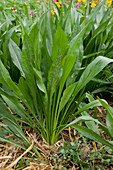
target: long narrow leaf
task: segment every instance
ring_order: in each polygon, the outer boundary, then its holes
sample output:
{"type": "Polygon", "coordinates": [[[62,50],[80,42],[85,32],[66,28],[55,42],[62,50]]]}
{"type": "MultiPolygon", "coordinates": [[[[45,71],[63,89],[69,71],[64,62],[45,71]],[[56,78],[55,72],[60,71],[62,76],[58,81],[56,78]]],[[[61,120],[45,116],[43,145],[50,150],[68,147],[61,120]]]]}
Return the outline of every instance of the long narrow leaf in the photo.
{"type": "Polygon", "coordinates": [[[108,142],[96,133],[90,129],[87,128],[82,126],[76,125],[72,125],[71,127],[75,128],[77,130],[83,135],[88,138],[93,140],[97,142],[99,142],[111,148],[112,149],[113,149],[113,145],[112,144],[108,142]]]}

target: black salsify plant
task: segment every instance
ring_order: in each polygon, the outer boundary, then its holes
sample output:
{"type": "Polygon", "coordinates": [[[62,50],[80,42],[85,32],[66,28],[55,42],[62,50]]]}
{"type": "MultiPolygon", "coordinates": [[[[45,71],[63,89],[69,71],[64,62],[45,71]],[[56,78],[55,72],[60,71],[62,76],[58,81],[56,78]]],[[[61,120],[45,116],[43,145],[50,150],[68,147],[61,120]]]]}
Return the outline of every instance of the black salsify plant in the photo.
{"type": "MultiPolygon", "coordinates": [[[[69,42],[65,33],[57,22],[57,30],[55,36],[52,37],[53,33],[46,28],[47,27],[42,28],[44,20],[50,29],[53,25],[49,26],[51,19],[50,14],[44,14],[38,22],[34,23],[29,32],[26,28],[21,21],[23,47],[22,48],[22,59],[19,63],[20,66],[21,76],[18,83],[13,82],[8,71],[0,59],[0,81],[4,87],[0,89],[0,93],[2,98],[0,102],[0,118],[5,124],[1,124],[1,129],[13,134],[14,136],[19,142],[16,142],[12,139],[7,139],[11,143],[15,144],[25,149],[31,144],[24,134],[22,128],[19,126],[18,121],[22,121],[32,128],[41,136],[52,146],[58,139],[61,131],[69,125],[75,127],[79,131],[78,125],[73,125],[69,123],[74,117],[88,109],[88,108],[97,106],[102,104],[97,100],[93,101],[87,104],[81,108],[78,107],[84,98],[84,87],[104,68],[109,64],[113,62],[113,60],[102,56],[99,56],[86,67],[78,80],[74,82],[70,82],[68,78],[76,62],[76,59],[79,52],[80,47],[83,42],[83,38],[89,33],[94,23],[95,18],[93,17],[97,14],[101,7],[101,3],[100,5],[96,7],[89,17],[88,21],[81,31],[69,42]],[[18,120],[6,107],[4,103],[5,101],[7,104],[19,117],[18,120]],[[31,114],[28,113],[20,102],[20,99],[30,111],[31,114]],[[77,107],[73,108],[75,103],[78,103],[77,107]]],[[[98,141],[100,141],[112,148],[113,146],[108,142],[103,139],[98,135],[98,141]]],[[[1,133],[0,141],[6,141],[6,139],[3,133],[1,133]]],[[[88,116],[83,119],[85,121],[90,120],[95,121],[88,116]]],[[[12,49],[17,46],[11,39],[12,49]]],[[[12,50],[11,53],[11,55],[17,55],[16,51],[12,50]]],[[[86,137],[90,130],[88,128],[85,133],[86,137]]],[[[37,150],[33,147],[35,153],[40,156],[37,150]]],[[[77,123],[78,119],[76,120],[74,124],[77,123]]],[[[81,129],[86,128],[81,126],[81,129]]],[[[21,50],[18,48],[19,52],[21,50]]]]}

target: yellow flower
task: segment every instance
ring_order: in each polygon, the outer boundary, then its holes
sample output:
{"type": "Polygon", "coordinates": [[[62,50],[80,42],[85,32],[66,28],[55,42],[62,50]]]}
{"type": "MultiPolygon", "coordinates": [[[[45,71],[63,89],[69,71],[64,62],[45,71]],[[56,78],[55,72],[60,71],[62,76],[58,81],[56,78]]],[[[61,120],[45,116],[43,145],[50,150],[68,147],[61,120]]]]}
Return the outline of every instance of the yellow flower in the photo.
{"type": "Polygon", "coordinates": [[[55,2],[59,9],[61,6],[61,2],[59,1],[60,2],[55,2]]]}
{"type": "Polygon", "coordinates": [[[86,0],[82,0],[82,2],[86,2],[86,0]]]}
{"type": "Polygon", "coordinates": [[[55,13],[55,11],[53,10],[51,10],[51,14],[54,15],[55,13]]]}
{"type": "Polygon", "coordinates": [[[107,0],[108,5],[110,3],[112,3],[112,0],[107,0]]]}
{"type": "Polygon", "coordinates": [[[78,3],[82,2],[80,1],[82,0],[78,0],[78,3]]]}
{"type": "Polygon", "coordinates": [[[110,7],[112,3],[112,0],[107,0],[108,7],[110,7]]]}
{"type": "Polygon", "coordinates": [[[88,6],[87,5],[86,3],[84,7],[88,6]]]}
{"type": "Polygon", "coordinates": [[[91,7],[95,7],[97,5],[95,3],[91,3],[91,7]]]}

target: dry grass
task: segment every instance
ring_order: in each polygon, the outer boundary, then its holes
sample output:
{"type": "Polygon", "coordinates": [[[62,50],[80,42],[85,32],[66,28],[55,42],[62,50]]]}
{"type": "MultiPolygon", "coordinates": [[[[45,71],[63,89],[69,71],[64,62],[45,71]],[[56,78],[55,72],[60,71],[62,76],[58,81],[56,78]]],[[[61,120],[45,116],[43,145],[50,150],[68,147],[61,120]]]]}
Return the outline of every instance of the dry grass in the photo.
{"type": "MultiPolygon", "coordinates": [[[[26,160],[30,160],[29,165],[21,168],[17,168],[17,170],[22,170],[20,169],[27,170],[51,170],[55,168],[62,169],[63,166],[61,165],[57,165],[57,162],[53,162],[51,155],[55,154],[57,153],[60,146],[64,146],[64,142],[65,140],[70,142],[71,141],[75,141],[75,139],[76,138],[72,137],[72,131],[75,135],[75,130],[68,128],[61,134],[62,138],[62,139],[58,141],[55,145],[51,146],[43,139],[44,140],[39,139],[39,135],[38,137],[37,134],[29,129],[29,133],[27,130],[26,132],[28,139],[31,141],[32,145],[25,151],[22,149],[18,147],[8,143],[1,143],[0,146],[0,169],[5,170],[12,170],[16,169],[16,167],[21,158],[25,165],[26,164],[26,160]],[[32,148],[34,144],[36,148],[40,153],[42,157],[41,159],[35,158],[30,158],[28,153],[32,148]]],[[[73,162],[73,166],[68,169],[73,170],[75,169],[75,166],[73,162]]],[[[79,135],[76,139],[77,142],[79,138],[79,135]]],[[[76,165],[76,169],[79,169],[79,165],[78,168],[76,165]]],[[[65,164],[65,163],[66,162],[62,163],[65,164]]]]}

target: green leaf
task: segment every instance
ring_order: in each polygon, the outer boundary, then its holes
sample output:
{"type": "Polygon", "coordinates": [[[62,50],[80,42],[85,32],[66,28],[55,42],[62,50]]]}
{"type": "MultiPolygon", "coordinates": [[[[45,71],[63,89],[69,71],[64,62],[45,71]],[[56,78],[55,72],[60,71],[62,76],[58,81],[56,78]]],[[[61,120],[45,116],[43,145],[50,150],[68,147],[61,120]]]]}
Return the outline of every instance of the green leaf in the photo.
{"type": "Polygon", "coordinates": [[[40,93],[40,98],[42,98],[42,104],[43,102],[42,106],[43,105],[42,107],[44,108],[44,112],[47,112],[48,100],[47,90],[42,78],[41,71],[39,71],[33,67],[33,70],[36,77],[36,82],[37,86],[39,89],[43,94],[41,95],[40,93]]]}
{"type": "MultiPolygon", "coordinates": [[[[67,125],[66,127],[68,127],[77,123],[88,121],[92,121],[104,127],[105,129],[106,127],[105,126],[100,123],[102,122],[100,122],[96,119],[92,118],[91,116],[87,114],[87,116],[81,116],[77,118],[67,125]]],[[[94,129],[93,131],[97,133],[94,129]]],[[[100,135],[99,131],[98,134],[99,135],[100,135]]],[[[92,129],[91,128],[91,130],[92,130],[92,129]]]]}
{"type": "MultiPolygon", "coordinates": [[[[98,129],[94,121],[85,121],[86,126],[90,129],[91,129],[98,134],[100,134],[98,129]]],[[[85,111],[80,114],[83,116],[91,116],[87,113],[88,111],[87,112],[85,111]]],[[[94,101],[93,97],[90,95],[91,100],[90,101],[90,102],[94,101]]],[[[80,104],[79,107],[82,108],[82,104],[80,104]]],[[[95,109],[94,112],[96,109],[96,107],[92,107],[95,109]]],[[[90,94],[85,94],[88,95],[90,94]]]]}
{"type": "Polygon", "coordinates": [[[57,57],[65,52],[65,51],[68,47],[68,43],[67,38],[65,33],[58,24],[57,29],[57,31],[55,35],[53,40],[52,55],[52,60],[55,61],[57,57]]]}
{"type": "Polygon", "coordinates": [[[99,135],[90,129],[87,128],[83,126],[75,125],[70,126],[77,130],[83,135],[88,138],[93,140],[97,142],[99,142],[111,148],[112,149],[113,149],[113,145],[108,142],[99,135]]]}
{"type": "Polygon", "coordinates": [[[20,90],[23,95],[23,97],[21,99],[29,110],[34,113],[35,111],[34,105],[32,101],[33,100],[31,94],[30,95],[31,92],[30,91],[27,82],[28,84],[27,80],[22,77],[20,77],[19,81],[18,86],[20,90]]]}
{"type": "Polygon", "coordinates": [[[59,82],[61,78],[62,72],[61,67],[62,69],[62,61],[63,55],[59,55],[61,56],[57,57],[57,59],[53,62],[49,71],[48,78],[47,90],[49,95],[50,102],[51,104],[52,97],[58,86],[59,82]]]}
{"type": "MultiPolygon", "coordinates": [[[[25,90],[25,89],[25,87],[23,91],[22,89],[21,85],[19,86],[23,92],[23,94],[25,93],[25,95],[28,96],[28,101],[29,99],[28,105],[32,105],[32,113],[37,113],[39,116],[41,122],[43,120],[42,116],[39,112],[39,108],[37,108],[41,106],[40,105],[38,101],[37,103],[37,94],[38,94],[36,82],[34,73],[32,67],[32,66],[34,62],[33,62],[35,58],[34,49],[33,44],[29,36],[26,32],[25,30],[24,35],[24,39],[22,53],[22,65],[25,75],[25,81],[23,80],[19,81],[23,84],[22,86],[24,87],[24,84],[25,82],[25,86],[28,88],[25,90]],[[24,93],[24,91],[24,90],[26,91],[24,93]]],[[[41,99],[39,98],[38,98],[39,100],[41,99]]],[[[27,101],[27,98],[26,99],[27,101]]]]}
{"type": "MultiPolygon", "coordinates": [[[[80,109],[76,112],[72,114],[74,115],[70,115],[70,117],[68,119],[67,123],[71,121],[73,122],[71,123],[73,124],[80,119],[72,121],[73,118],[75,118],[78,114],[82,113],[88,109],[96,106],[101,106],[101,102],[100,104],[99,100],[94,100],[96,101],[93,101],[87,104],[81,108],[78,108],[80,109]]],[[[65,128],[69,126],[71,124],[65,125],[67,124],[63,125],[63,127],[60,131],[60,132],[65,128]]],[[[91,121],[91,118],[94,122],[96,120],[90,117],[88,117],[88,121],[90,119],[91,121]]],[[[63,113],[63,116],[62,117],[65,115],[63,113]]],[[[62,119],[63,119],[64,118],[62,118],[62,119]]],[[[61,121],[62,121],[62,120],[61,119],[61,121]]]]}
{"type": "Polygon", "coordinates": [[[72,20],[72,18],[71,14],[72,16],[71,11],[72,9],[71,8],[72,0],[71,0],[68,8],[66,12],[66,14],[64,18],[64,30],[66,34],[66,35],[71,34],[71,22],[70,17],[72,20]]]}
{"type": "Polygon", "coordinates": [[[91,38],[88,43],[85,49],[85,52],[86,54],[91,52],[91,51],[93,47],[93,43],[95,42],[95,38],[100,34],[101,34],[101,33],[107,26],[111,18],[109,18],[109,19],[100,25],[99,26],[95,31],[94,29],[94,31],[91,38]]]}
{"type": "Polygon", "coordinates": [[[6,92],[5,90],[4,92],[2,88],[0,88],[0,93],[3,99],[13,111],[14,112],[20,116],[22,118],[27,121],[28,124],[32,125],[29,119],[28,120],[29,114],[28,116],[29,112],[28,114],[25,109],[21,103],[20,103],[19,99],[15,96],[13,95],[15,94],[10,95],[12,94],[6,92]]]}
{"type": "Polygon", "coordinates": [[[104,106],[107,111],[107,115],[106,122],[108,129],[112,137],[113,137],[113,108],[111,106],[110,107],[108,103],[100,99],[99,100],[102,105],[103,106],[104,106]]]}
{"type": "Polygon", "coordinates": [[[98,78],[94,78],[91,80],[98,83],[107,84],[111,84],[112,82],[104,80],[98,78]]]}
{"type": "Polygon", "coordinates": [[[88,22],[87,21],[86,26],[81,30],[79,34],[78,34],[73,38],[69,44],[69,46],[70,46],[67,54],[64,60],[63,65],[63,72],[62,79],[61,90],[59,91],[62,91],[62,89],[66,80],[74,65],[75,64],[77,55],[79,51],[80,45],[82,44],[82,40],[85,34],[89,32],[91,29],[93,25],[93,23],[95,19],[96,13],[100,10],[101,6],[99,4],[99,8],[98,6],[91,15],[90,17],[89,15],[88,22]]]}
{"type": "Polygon", "coordinates": [[[40,30],[39,29],[39,24],[40,23],[36,22],[32,25],[29,35],[29,36],[33,44],[35,57],[35,64],[37,68],[37,64],[39,69],[40,67],[41,57],[41,53],[42,39],[42,34],[40,30]]]}
{"type": "Polygon", "coordinates": [[[71,116],[70,120],[72,120],[72,118],[73,118],[78,115],[78,114],[83,112],[88,109],[92,107],[92,108],[96,106],[101,106],[101,102],[100,104],[99,100],[94,100],[96,101],[93,101],[87,104],[81,108],[76,112],[75,112],[73,116],[71,116]]]}
{"type": "Polygon", "coordinates": [[[111,116],[111,114],[107,114],[106,121],[107,126],[110,133],[113,139],[113,111],[111,116]]]}
{"type": "MultiPolygon", "coordinates": [[[[85,39],[89,33],[91,29],[94,24],[95,19],[100,10],[102,6],[105,2],[107,0],[103,0],[102,2],[95,7],[88,17],[86,21],[86,27],[87,25],[85,36],[84,35],[85,39]]],[[[89,5],[88,6],[89,8],[89,5]]]]}
{"type": "Polygon", "coordinates": [[[45,22],[46,27],[45,27],[46,41],[46,45],[49,56],[53,55],[52,54],[52,50],[53,38],[52,33],[53,35],[52,28],[52,23],[53,25],[51,15],[50,13],[47,13],[46,17],[44,22],[45,22]]]}
{"type": "Polygon", "coordinates": [[[74,94],[75,97],[79,91],[91,80],[103,69],[106,65],[112,62],[113,62],[113,60],[105,57],[100,56],[99,55],[96,59],[89,64],[81,76],[76,87],[74,94]]]}
{"type": "Polygon", "coordinates": [[[69,45],[69,49],[65,58],[64,57],[63,66],[63,74],[61,80],[61,84],[60,91],[62,91],[62,89],[66,80],[70,73],[76,61],[76,58],[79,51],[79,48],[82,42],[82,38],[84,33],[84,31],[82,31],[74,37],[71,41],[69,45]]]}
{"type": "MultiPolygon", "coordinates": [[[[90,102],[95,100],[92,95],[91,95],[87,93],[86,94],[87,99],[88,97],[89,102],[90,102]]],[[[96,107],[92,108],[94,109],[94,116],[92,117],[97,118],[97,108],[96,107]]]]}
{"type": "MultiPolygon", "coordinates": [[[[88,116],[82,116],[76,119],[67,125],[65,128],[71,126],[69,125],[73,125],[80,122],[90,122],[91,121],[97,123],[104,132],[112,139],[112,137],[110,133],[109,132],[108,128],[105,126],[100,122],[96,119],[92,118],[89,114],[88,116]]],[[[92,129],[91,124],[88,128],[92,130],[99,135],[100,135],[99,130],[97,130],[94,126],[92,129]]]]}
{"type": "Polygon", "coordinates": [[[3,102],[1,98],[0,99],[0,119],[2,117],[6,117],[11,119],[12,121],[16,123],[16,121],[13,115],[14,114],[11,114],[9,110],[3,102]]]}
{"type": "Polygon", "coordinates": [[[10,76],[8,71],[7,70],[4,66],[1,60],[0,61],[0,82],[7,88],[14,91],[14,93],[18,95],[20,97],[22,97],[22,94],[18,87],[12,80],[10,76]]]}
{"type": "Polygon", "coordinates": [[[39,71],[33,67],[33,70],[36,76],[36,82],[38,87],[43,93],[47,94],[45,85],[44,85],[41,73],[41,71],[39,71]]]}
{"type": "Polygon", "coordinates": [[[12,27],[7,33],[7,37],[5,47],[5,52],[4,65],[7,66],[8,52],[8,47],[11,37],[13,33],[19,26],[19,25],[12,27]]]}
{"type": "Polygon", "coordinates": [[[26,138],[21,128],[17,122],[14,116],[13,115],[6,106],[0,98],[0,120],[1,118],[4,122],[5,123],[7,124],[9,128],[12,132],[14,134],[19,137],[23,139],[28,143],[29,143],[28,139],[26,138]]]}
{"type": "Polygon", "coordinates": [[[24,72],[23,72],[21,60],[22,54],[20,49],[15,42],[11,39],[10,40],[9,45],[9,49],[13,63],[15,64],[20,71],[22,76],[24,77],[24,72]]]}
{"type": "Polygon", "coordinates": [[[10,26],[8,25],[12,25],[12,23],[8,16],[6,14],[4,10],[4,14],[6,19],[7,24],[7,28],[10,26]]]}
{"type": "Polygon", "coordinates": [[[60,102],[59,108],[59,112],[64,108],[66,104],[69,100],[69,99],[72,95],[75,88],[77,84],[77,82],[74,83],[69,86],[64,90],[63,95],[60,102]]]}
{"type": "Polygon", "coordinates": [[[0,137],[0,141],[9,143],[17,146],[25,150],[27,149],[18,143],[14,141],[12,141],[8,139],[1,137],[1,134],[0,137]]]}

